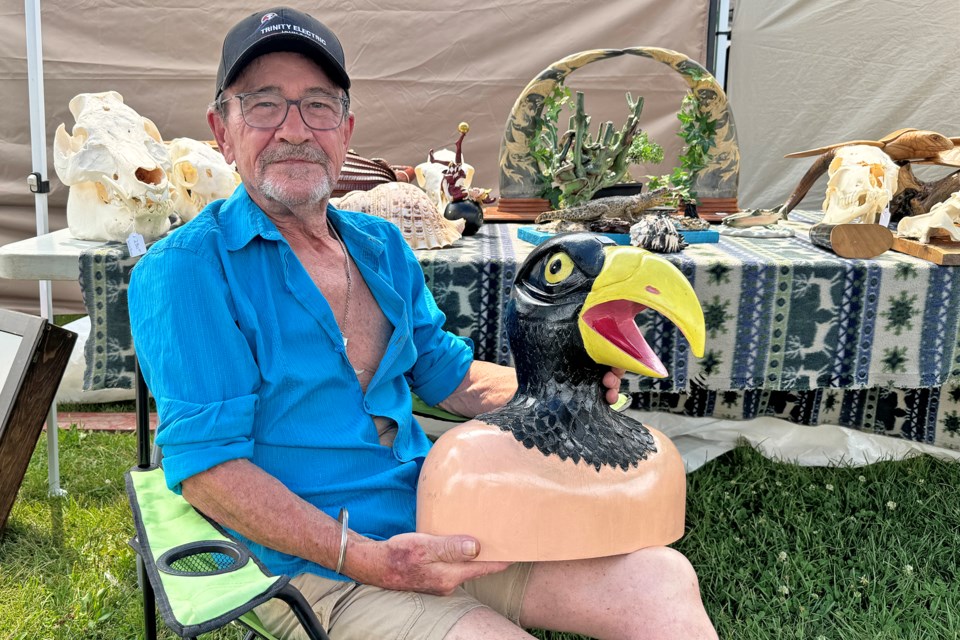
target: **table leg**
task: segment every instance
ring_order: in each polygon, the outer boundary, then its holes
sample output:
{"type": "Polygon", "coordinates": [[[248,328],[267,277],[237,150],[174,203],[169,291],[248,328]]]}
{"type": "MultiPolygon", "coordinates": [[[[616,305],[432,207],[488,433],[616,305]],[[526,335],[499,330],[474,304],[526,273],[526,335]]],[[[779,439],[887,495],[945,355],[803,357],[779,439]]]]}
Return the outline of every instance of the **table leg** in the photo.
{"type": "Polygon", "coordinates": [[[66,490],[62,489],[60,485],[59,463],[58,440],[58,422],[56,405],[55,401],[51,406],[48,414],[47,425],[48,491],[48,495],[52,497],[62,497],[67,494],[66,490]]]}
{"type": "MultiPolygon", "coordinates": [[[[59,456],[58,441],[59,429],[57,416],[56,401],[54,400],[49,410],[47,422],[47,447],[48,469],[48,495],[52,497],[62,497],[66,495],[66,491],[61,488],[60,483],[59,456]]],[[[39,281],[41,316],[49,322],[53,324],[52,293],[52,283],[48,281],[39,281]]]]}

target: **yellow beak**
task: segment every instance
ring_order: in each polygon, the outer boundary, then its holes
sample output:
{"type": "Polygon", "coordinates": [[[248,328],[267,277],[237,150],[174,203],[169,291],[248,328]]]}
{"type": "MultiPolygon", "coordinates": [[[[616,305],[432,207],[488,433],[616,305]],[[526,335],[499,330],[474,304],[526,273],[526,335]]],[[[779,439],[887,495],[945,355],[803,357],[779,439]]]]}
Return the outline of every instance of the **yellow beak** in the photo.
{"type": "Polygon", "coordinates": [[[630,246],[606,247],[604,265],[584,303],[578,322],[582,338],[588,354],[595,362],[656,378],[666,377],[668,372],[660,359],[647,344],[635,322],[636,315],[647,308],[657,311],[677,326],[689,342],[692,352],[698,357],[703,357],[705,342],[705,324],[702,309],[693,288],[680,270],[667,260],[645,250],[630,246]]]}

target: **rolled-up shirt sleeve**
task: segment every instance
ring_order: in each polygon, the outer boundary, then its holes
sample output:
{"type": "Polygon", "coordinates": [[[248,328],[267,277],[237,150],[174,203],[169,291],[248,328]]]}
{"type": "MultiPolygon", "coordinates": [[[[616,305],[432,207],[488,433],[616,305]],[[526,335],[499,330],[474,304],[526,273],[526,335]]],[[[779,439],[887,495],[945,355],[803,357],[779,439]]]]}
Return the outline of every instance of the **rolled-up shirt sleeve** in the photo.
{"type": "Polygon", "coordinates": [[[251,458],[253,454],[252,434],[260,381],[259,369],[247,341],[238,327],[233,303],[222,268],[212,260],[176,246],[153,247],[134,268],[128,292],[129,313],[136,352],[149,388],[157,403],[159,422],[156,444],[162,448],[167,485],[179,494],[183,480],[231,459],[251,458]]]}
{"type": "Polygon", "coordinates": [[[456,336],[442,328],[446,319],[425,283],[421,266],[407,244],[403,242],[404,254],[410,274],[413,338],[418,356],[408,378],[412,390],[427,404],[434,406],[446,398],[455,391],[466,374],[474,357],[473,343],[469,338],[456,336]]]}

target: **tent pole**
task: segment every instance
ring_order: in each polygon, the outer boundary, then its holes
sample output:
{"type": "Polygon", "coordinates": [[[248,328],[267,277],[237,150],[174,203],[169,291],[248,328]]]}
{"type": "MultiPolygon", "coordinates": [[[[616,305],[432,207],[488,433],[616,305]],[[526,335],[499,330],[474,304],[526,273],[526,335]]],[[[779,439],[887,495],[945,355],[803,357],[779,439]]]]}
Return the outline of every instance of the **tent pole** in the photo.
{"type": "Polygon", "coordinates": [[[732,27],[730,18],[731,0],[717,0],[717,26],[715,34],[714,65],[713,73],[722,87],[726,90],[729,58],[729,51],[732,35],[732,27]]]}
{"type": "MultiPolygon", "coordinates": [[[[49,233],[48,214],[48,191],[45,122],[40,14],[40,0],[25,0],[28,82],[33,173],[28,178],[28,184],[35,197],[37,236],[49,233]]],[[[58,425],[55,401],[50,408],[47,420],[48,466],[48,491],[50,496],[63,496],[66,492],[60,487],[58,441],[58,425]]],[[[53,323],[51,281],[39,281],[41,317],[53,323]]]]}

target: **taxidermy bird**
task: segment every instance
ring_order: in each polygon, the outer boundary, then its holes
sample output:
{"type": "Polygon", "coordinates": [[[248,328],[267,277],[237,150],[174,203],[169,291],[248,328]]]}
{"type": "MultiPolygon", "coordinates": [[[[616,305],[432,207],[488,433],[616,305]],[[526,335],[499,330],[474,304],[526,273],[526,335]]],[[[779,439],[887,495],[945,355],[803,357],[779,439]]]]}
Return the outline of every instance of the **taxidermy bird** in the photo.
{"type": "Polygon", "coordinates": [[[637,314],[657,311],[676,325],[688,340],[695,355],[703,355],[705,333],[703,313],[692,287],[679,270],[664,259],[637,247],[619,246],[604,236],[586,233],[559,235],[536,247],[518,271],[512,298],[505,311],[505,322],[516,367],[518,391],[508,405],[457,426],[439,438],[424,463],[419,482],[417,530],[437,534],[471,534],[480,541],[480,560],[532,561],[600,557],[673,542],[683,534],[686,480],[683,464],[673,444],[659,432],[612,410],[605,400],[601,377],[612,366],[648,376],[665,377],[668,371],[643,338],[635,321],[637,314]]]}

